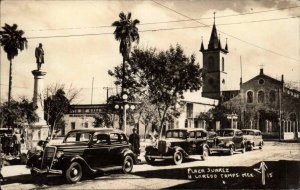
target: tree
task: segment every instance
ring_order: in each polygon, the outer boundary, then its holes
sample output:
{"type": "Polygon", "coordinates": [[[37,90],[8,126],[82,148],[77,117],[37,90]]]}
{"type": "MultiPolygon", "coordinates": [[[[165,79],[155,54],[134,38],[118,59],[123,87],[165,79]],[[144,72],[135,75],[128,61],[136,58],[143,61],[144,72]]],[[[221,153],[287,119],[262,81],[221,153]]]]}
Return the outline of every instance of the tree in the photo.
{"type": "Polygon", "coordinates": [[[100,127],[112,127],[112,118],[110,114],[108,113],[100,113],[101,114],[97,114],[95,117],[94,115],[95,122],[94,120],[93,125],[95,128],[100,127]]]}
{"type": "Polygon", "coordinates": [[[217,122],[215,121],[220,121],[220,126],[223,128],[228,128],[230,125],[230,123],[227,117],[228,114],[232,114],[234,112],[230,109],[229,109],[226,107],[222,105],[219,105],[217,106],[213,108],[212,108],[208,111],[211,116],[212,114],[212,121],[217,122]]]}
{"type": "Polygon", "coordinates": [[[122,11],[119,15],[120,19],[119,21],[112,22],[112,26],[116,27],[115,31],[114,32],[115,40],[120,41],[119,52],[122,54],[123,58],[123,70],[122,75],[123,73],[122,80],[122,94],[124,89],[124,85],[123,81],[125,77],[125,61],[127,61],[129,57],[129,55],[131,51],[131,44],[136,41],[139,42],[139,39],[138,28],[135,26],[141,22],[137,19],[133,20],[131,19],[131,15],[130,11],[126,16],[122,11]]]}
{"type": "Polygon", "coordinates": [[[12,77],[12,61],[18,54],[19,49],[21,51],[25,49],[23,48],[27,48],[27,40],[24,36],[23,38],[24,33],[25,32],[21,30],[17,30],[18,27],[16,23],[11,26],[7,24],[6,23],[4,27],[2,27],[3,31],[0,31],[0,43],[7,55],[7,59],[8,59],[10,63],[9,76],[9,82],[8,101],[8,106],[10,106],[11,98],[12,77]]]}
{"type": "MultiPolygon", "coordinates": [[[[184,53],[180,45],[177,45],[175,49],[172,45],[167,51],[162,51],[158,52],[154,49],[143,50],[136,48],[132,53],[129,62],[125,69],[128,74],[124,82],[130,94],[134,94],[139,97],[140,100],[147,100],[149,103],[154,105],[159,118],[159,127],[161,131],[166,119],[178,116],[176,109],[176,104],[178,100],[184,98],[183,94],[187,91],[194,91],[199,90],[202,84],[201,76],[202,72],[199,65],[195,63],[195,56],[187,57],[184,53]]],[[[123,69],[120,67],[116,67],[113,71],[109,71],[109,75],[117,77],[116,85],[120,83],[123,69]]]]}
{"type": "Polygon", "coordinates": [[[22,97],[20,101],[16,101],[12,100],[8,106],[8,102],[4,102],[2,106],[0,108],[0,112],[3,112],[0,116],[3,124],[8,127],[10,128],[19,127],[23,127],[27,124],[30,124],[35,122],[38,121],[38,117],[33,106],[33,102],[28,100],[24,97],[22,97]]]}
{"type": "Polygon", "coordinates": [[[56,84],[48,87],[45,93],[44,108],[45,115],[44,116],[47,123],[51,127],[50,130],[50,137],[52,138],[54,130],[58,129],[63,131],[64,129],[65,124],[64,119],[64,114],[68,113],[70,106],[71,103],[78,98],[80,91],[80,90],[73,89],[71,85],[67,92],[65,89],[65,86],[62,84],[56,84]]]}

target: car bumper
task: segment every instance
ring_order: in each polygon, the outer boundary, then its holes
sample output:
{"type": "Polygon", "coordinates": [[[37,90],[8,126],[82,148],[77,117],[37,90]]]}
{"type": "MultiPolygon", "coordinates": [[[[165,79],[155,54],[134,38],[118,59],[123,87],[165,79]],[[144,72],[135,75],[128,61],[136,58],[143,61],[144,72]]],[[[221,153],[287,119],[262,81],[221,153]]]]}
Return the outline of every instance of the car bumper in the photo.
{"type": "Polygon", "coordinates": [[[62,175],[63,171],[62,173],[62,170],[47,169],[41,169],[34,167],[33,166],[32,170],[39,174],[55,174],[62,175]]]}
{"type": "Polygon", "coordinates": [[[210,148],[210,151],[213,152],[229,152],[230,150],[229,146],[228,148],[220,147],[213,147],[215,148],[210,148]]]}

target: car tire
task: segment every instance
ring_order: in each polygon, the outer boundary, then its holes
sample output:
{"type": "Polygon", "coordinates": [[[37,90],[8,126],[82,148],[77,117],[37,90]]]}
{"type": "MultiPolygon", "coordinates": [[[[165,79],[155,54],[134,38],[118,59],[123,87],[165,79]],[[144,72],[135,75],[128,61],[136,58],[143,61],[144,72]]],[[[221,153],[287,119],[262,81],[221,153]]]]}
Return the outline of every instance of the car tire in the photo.
{"type": "Polygon", "coordinates": [[[173,156],[173,163],[176,165],[178,165],[182,163],[183,159],[183,155],[180,151],[176,151],[173,156]]]}
{"type": "Polygon", "coordinates": [[[154,165],[155,161],[155,158],[150,158],[146,156],[145,159],[148,164],[153,165],[154,165]]]}
{"type": "Polygon", "coordinates": [[[230,146],[229,150],[229,154],[231,157],[234,153],[234,147],[232,146],[230,146]]]}
{"type": "Polygon", "coordinates": [[[262,149],[264,144],[263,142],[264,141],[260,142],[259,149],[262,149]]]}
{"type": "Polygon", "coordinates": [[[73,162],[65,172],[65,176],[68,183],[77,183],[82,178],[83,174],[83,170],[81,165],[77,162],[73,162]]]}
{"type": "Polygon", "coordinates": [[[255,146],[254,142],[253,145],[252,143],[249,149],[251,152],[254,148],[255,146]]]}
{"type": "Polygon", "coordinates": [[[201,157],[201,158],[203,161],[207,159],[209,155],[209,150],[205,147],[203,150],[201,157]]]}
{"type": "Polygon", "coordinates": [[[241,153],[245,153],[246,150],[245,145],[242,145],[241,153]]]}
{"type": "Polygon", "coordinates": [[[133,163],[134,165],[133,158],[131,156],[127,155],[123,160],[122,167],[122,171],[124,174],[131,173],[133,168],[133,163]]]}

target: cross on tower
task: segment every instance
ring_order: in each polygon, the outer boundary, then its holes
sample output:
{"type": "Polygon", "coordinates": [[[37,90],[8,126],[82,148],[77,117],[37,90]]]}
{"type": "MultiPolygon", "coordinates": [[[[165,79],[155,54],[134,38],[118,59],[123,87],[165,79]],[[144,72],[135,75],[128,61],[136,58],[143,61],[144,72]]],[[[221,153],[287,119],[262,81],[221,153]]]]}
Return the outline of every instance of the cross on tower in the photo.
{"type": "Polygon", "coordinates": [[[215,22],[215,16],[216,12],[212,13],[214,14],[214,24],[215,22]]]}
{"type": "Polygon", "coordinates": [[[262,70],[264,66],[264,65],[265,64],[260,64],[262,65],[259,65],[262,70]]]}

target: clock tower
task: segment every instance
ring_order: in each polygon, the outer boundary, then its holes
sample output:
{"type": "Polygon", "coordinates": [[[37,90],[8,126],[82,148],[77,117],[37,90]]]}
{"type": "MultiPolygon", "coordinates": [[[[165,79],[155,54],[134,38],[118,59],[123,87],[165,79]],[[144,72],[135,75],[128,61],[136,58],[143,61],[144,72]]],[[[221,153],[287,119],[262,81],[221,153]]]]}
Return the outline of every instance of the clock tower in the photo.
{"type": "Polygon", "coordinates": [[[203,79],[203,83],[202,96],[207,98],[221,100],[222,95],[222,91],[225,89],[226,81],[227,83],[225,76],[226,78],[227,73],[225,69],[226,69],[226,56],[228,52],[228,48],[227,41],[226,39],[226,44],[224,50],[222,47],[220,39],[220,36],[218,37],[217,31],[215,23],[215,17],[210,39],[207,50],[206,48],[205,50],[203,43],[202,39],[200,51],[203,55],[203,73],[204,71],[203,79]]]}

